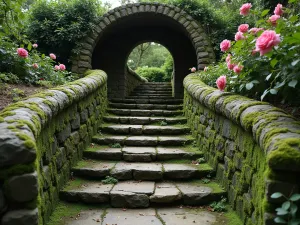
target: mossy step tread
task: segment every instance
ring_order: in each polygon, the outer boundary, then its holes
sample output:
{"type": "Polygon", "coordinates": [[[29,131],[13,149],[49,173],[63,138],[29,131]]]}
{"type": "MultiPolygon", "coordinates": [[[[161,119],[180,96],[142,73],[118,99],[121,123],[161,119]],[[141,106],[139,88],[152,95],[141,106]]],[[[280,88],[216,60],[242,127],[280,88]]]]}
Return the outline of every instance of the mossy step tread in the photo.
{"type": "Polygon", "coordinates": [[[92,148],[90,148],[83,152],[83,156],[90,159],[118,160],[121,160],[133,162],[144,162],[159,161],[175,159],[197,159],[203,157],[203,153],[192,147],[179,148],[175,148],[159,147],[161,146],[155,147],[128,147],[112,148],[108,146],[106,147],[101,147],[95,146],[92,148]]]}
{"type": "MultiPolygon", "coordinates": [[[[143,209],[130,209],[116,208],[102,207],[65,203],[61,203],[51,218],[51,222],[47,225],[94,225],[98,224],[107,225],[130,225],[134,224],[139,225],[209,225],[233,225],[231,217],[237,218],[237,216],[231,212],[220,213],[218,212],[212,212],[202,207],[194,208],[182,206],[180,207],[176,206],[168,207],[154,207],[143,209]]],[[[234,225],[242,225],[243,222],[237,223],[235,218],[234,225]]]]}
{"type": "Polygon", "coordinates": [[[198,178],[202,178],[213,173],[212,168],[207,164],[202,164],[198,165],[181,163],[162,163],[158,162],[154,163],[128,162],[120,162],[114,163],[107,161],[85,160],[87,161],[81,161],[77,166],[72,169],[74,175],[83,177],[88,178],[103,178],[107,176],[111,176],[120,180],[154,180],[159,180],[166,179],[175,180],[182,179],[182,180],[198,178]]]}
{"type": "Polygon", "coordinates": [[[115,103],[125,103],[148,104],[181,104],[183,103],[183,99],[176,99],[172,98],[168,99],[146,99],[134,98],[130,99],[122,98],[112,98],[108,101],[115,103]]]}
{"type": "MultiPolygon", "coordinates": [[[[144,99],[165,99],[168,97],[162,96],[156,96],[150,95],[148,96],[129,96],[125,98],[128,99],[137,99],[135,98],[144,99]]],[[[172,99],[174,98],[171,96],[167,98],[172,99]]]]}
{"type": "Polygon", "coordinates": [[[145,109],[152,110],[156,109],[167,110],[182,110],[182,105],[176,105],[158,104],[137,104],[119,103],[109,103],[109,107],[111,108],[122,109],[145,109]]]}
{"type": "Polygon", "coordinates": [[[186,134],[190,133],[190,128],[186,126],[182,126],[178,127],[174,126],[166,126],[146,125],[132,125],[128,124],[120,125],[116,124],[118,125],[105,125],[101,127],[100,128],[102,132],[116,134],[123,134],[144,135],[175,135],[186,134]]]}
{"type": "Polygon", "coordinates": [[[168,136],[135,136],[113,135],[107,135],[103,136],[101,135],[97,135],[92,138],[92,142],[102,145],[108,145],[118,143],[122,145],[131,146],[181,146],[185,145],[190,144],[194,141],[193,137],[188,135],[182,136],[184,135],[168,136]]]}
{"type": "Polygon", "coordinates": [[[120,181],[116,184],[103,184],[99,182],[78,179],[68,183],[68,186],[60,192],[61,199],[72,202],[95,203],[108,203],[114,207],[119,208],[145,208],[149,207],[151,203],[160,204],[176,202],[186,205],[201,205],[210,203],[221,199],[226,193],[215,183],[207,184],[203,184],[192,182],[172,182],[136,181],[120,181]]]}
{"type": "Polygon", "coordinates": [[[125,124],[144,125],[156,123],[160,123],[164,122],[166,124],[185,124],[187,121],[188,120],[184,117],[143,117],[123,116],[114,116],[110,115],[104,117],[104,121],[112,123],[125,124]]]}
{"type": "Polygon", "coordinates": [[[136,89],[131,93],[134,94],[153,94],[151,93],[156,94],[168,94],[172,95],[172,90],[170,89],[165,90],[165,89],[158,90],[146,89],[136,89]]]}
{"type": "Polygon", "coordinates": [[[112,114],[126,116],[144,116],[149,117],[156,116],[162,116],[166,117],[173,116],[181,116],[183,115],[183,111],[181,110],[175,110],[177,111],[171,110],[159,110],[155,109],[151,110],[135,109],[119,109],[111,108],[107,110],[107,112],[112,114]]]}

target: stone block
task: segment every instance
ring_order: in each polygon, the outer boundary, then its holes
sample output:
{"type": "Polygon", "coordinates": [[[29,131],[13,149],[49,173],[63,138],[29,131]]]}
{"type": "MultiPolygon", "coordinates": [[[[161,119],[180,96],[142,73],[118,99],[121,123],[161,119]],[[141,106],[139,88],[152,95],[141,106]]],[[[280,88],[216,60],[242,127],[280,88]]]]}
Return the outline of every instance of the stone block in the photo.
{"type": "Polygon", "coordinates": [[[38,225],[38,209],[33,209],[35,210],[20,210],[10,211],[6,213],[3,217],[1,221],[1,225],[38,225]]]}
{"type": "Polygon", "coordinates": [[[71,133],[71,125],[69,124],[67,124],[65,128],[61,131],[58,133],[57,133],[56,137],[59,144],[63,143],[70,135],[71,133]]]}
{"type": "Polygon", "coordinates": [[[14,202],[20,202],[18,203],[27,202],[33,200],[38,197],[38,184],[37,175],[36,173],[32,173],[30,174],[25,174],[18,176],[14,176],[12,177],[8,180],[7,181],[5,185],[5,192],[10,200],[14,202]]]}
{"type": "Polygon", "coordinates": [[[77,113],[76,112],[75,117],[71,122],[70,121],[72,130],[76,130],[79,129],[80,125],[80,115],[81,114],[77,113]]]}

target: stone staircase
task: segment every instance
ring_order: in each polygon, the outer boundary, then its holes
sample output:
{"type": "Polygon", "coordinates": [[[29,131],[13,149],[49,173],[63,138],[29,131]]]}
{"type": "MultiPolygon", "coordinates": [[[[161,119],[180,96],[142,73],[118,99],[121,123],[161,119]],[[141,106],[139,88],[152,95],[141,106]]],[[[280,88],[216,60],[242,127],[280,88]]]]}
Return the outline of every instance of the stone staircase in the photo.
{"type": "Polygon", "coordinates": [[[106,124],[101,127],[98,135],[93,137],[93,143],[84,153],[84,158],[73,170],[73,178],[60,193],[61,200],[72,202],[77,202],[89,204],[108,204],[112,207],[123,208],[146,208],[151,206],[170,205],[203,205],[219,200],[226,195],[225,191],[214,182],[214,172],[210,166],[203,161],[203,153],[193,146],[194,140],[187,125],[182,109],[182,99],[173,99],[172,94],[172,89],[169,83],[146,83],[137,87],[129,97],[122,99],[110,99],[108,114],[104,119],[106,124]],[[118,183],[114,184],[112,177],[117,179],[118,183]],[[109,183],[105,184],[100,181],[105,179],[109,183]],[[196,163],[199,158],[202,162],[196,163]]]}

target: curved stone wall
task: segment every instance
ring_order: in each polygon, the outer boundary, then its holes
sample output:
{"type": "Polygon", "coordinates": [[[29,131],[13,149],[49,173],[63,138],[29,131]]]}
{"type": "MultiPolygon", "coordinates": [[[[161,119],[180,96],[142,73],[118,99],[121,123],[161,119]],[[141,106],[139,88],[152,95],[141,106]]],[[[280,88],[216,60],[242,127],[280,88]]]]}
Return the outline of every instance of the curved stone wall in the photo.
{"type": "Polygon", "coordinates": [[[125,96],[129,96],[134,89],[139,85],[143,83],[149,82],[148,81],[147,79],[140,76],[131,69],[128,66],[126,72],[125,77],[126,81],[125,83],[125,87],[126,93],[125,91],[125,96]]]}
{"type": "Polygon", "coordinates": [[[193,133],[197,138],[197,143],[208,161],[215,169],[219,180],[227,191],[230,204],[238,213],[245,224],[250,225],[274,224],[273,218],[275,210],[286,199],[270,199],[271,193],[280,192],[287,196],[300,191],[300,122],[280,109],[265,102],[261,102],[227,92],[222,92],[203,83],[197,75],[188,75],[184,81],[185,92],[184,105],[184,110],[193,133]]]}
{"type": "Polygon", "coordinates": [[[102,71],[89,71],[86,77],[63,86],[45,91],[30,97],[23,101],[11,105],[0,112],[0,225],[20,224],[25,225],[42,225],[47,221],[58,200],[59,189],[69,180],[71,167],[82,157],[82,152],[89,143],[91,138],[97,131],[107,107],[107,75],[102,71]]]}
{"type": "Polygon", "coordinates": [[[130,4],[113,9],[99,19],[98,23],[94,31],[83,40],[80,48],[75,51],[79,53],[72,61],[73,66],[71,71],[81,73],[90,68],[103,70],[109,74],[108,81],[108,85],[109,89],[117,89],[116,97],[123,97],[125,94],[125,74],[127,59],[134,47],[141,42],[152,41],[157,42],[165,46],[172,54],[175,64],[175,97],[183,97],[183,88],[182,83],[184,78],[189,72],[189,68],[196,66],[201,69],[216,59],[210,42],[201,25],[185,12],[177,7],[155,3],[138,3],[136,4],[130,4]]]}

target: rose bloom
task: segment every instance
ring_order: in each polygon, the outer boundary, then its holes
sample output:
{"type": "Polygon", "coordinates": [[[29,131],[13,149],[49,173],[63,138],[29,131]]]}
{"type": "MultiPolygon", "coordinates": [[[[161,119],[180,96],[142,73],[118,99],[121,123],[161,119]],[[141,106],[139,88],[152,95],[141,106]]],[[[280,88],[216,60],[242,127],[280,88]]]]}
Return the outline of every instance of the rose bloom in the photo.
{"type": "Polygon", "coordinates": [[[244,66],[239,65],[235,65],[237,66],[234,66],[233,71],[238,74],[242,71],[243,67],[244,66]]]}
{"type": "Polygon", "coordinates": [[[66,68],[67,67],[63,64],[60,64],[59,66],[60,70],[65,70],[66,68]]]}
{"type": "Polygon", "coordinates": [[[196,68],[194,66],[192,69],[191,67],[191,72],[194,72],[192,73],[196,72],[196,68]]]}
{"type": "Polygon", "coordinates": [[[222,75],[224,76],[220,76],[217,80],[216,83],[218,88],[220,91],[224,91],[224,90],[226,86],[226,76],[222,75]]]}
{"type": "Polygon", "coordinates": [[[33,48],[37,48],[38,47],[38,43],[37,45],[36,43],[32,45],[33,48]]]}
{"type": "Polygon", "coordinates": [[[273,15],[270,17],[269,18],[268,22],[271,22],[273,26],[276,26],[277,24],[277,20],[281,17],[277,15],[273,15]]]}
{"type": "Polygon", "coordinates": [[[50,54],[49,55],[52,60],[56,60],[56,55],[52,53],[50,54]]]}
{"type": "Polygon", "coordinates": [[[231,42],[229,40],[225,39],[226,40],[223,40],[220,44],[221,51],[225,52],[225,51],[229,50],[229,49],[231,46],[231,42]]]}
{"type": "Polygon", "coordinates": [[[229,70],[233,70],[233,69],[235,66],[235,64],[231,64],[231,62],[229,60],[227,63],[227,67],[229,70]]]}
{"type": "Polygon", "coordinates": [[[259,28],[253,27],[255,28],[252,28],[248,31],[253,34],[258,34],[256,33],[260,31],[263,30],[263,28],[259,28]]]}
{"type": "Polygon", "coordinates": [[[283,14],[282,5],[283,4],[277,4],[276,8],[275,6],[274,14],[280,16],[283,14]]]}
{"type": "Polygon", "coordinates": [[[235,39],[236,41],[245,39],[245,37],[242,32],[237,32],[235,35],[235,39]]]}
{"type": "Polygon", "coordinates": [[[231,54],[228,54],[226,58],[226,61],[227,63],[230,62],[231,58],[231,54]]]}
{"type": "Polygon", "coordinates": [[[19,48],[17,49],[17,53],[20,57],[24,58],[27,58],[28,56],[28,51],[23,48],[19,48]]]}
{"type": "Polygon", "coordinates": [[[54,67],[55,70],[60,70],[60,66],[56,65],[54,67]]]}
{"type": "Polygon", "coordinates": [[[267,30],[263,32],[260,37],[257,38],[256,43],[256,47],[255,51],[259,51],[261,56],[271,51],[273,47],[279,44],[281,40],[280,39],[280,35],[278,34],[276,34],[276,32],[272,30],[267,30]]]}
{"type": "Polygon", "coordinates": [[[208,67],[205,67],[204,69],[205,73],[208,69],[208,67]]]}
{"type": "Polygon", "coordinates": [[[238,27],[238,31],[244,33],[246,33],[248,31],[249,27],[249,25],[247,24],[242,24],[238,27]]]}
{"type": "Polygon", "coordinates": [[[246,3],[245,5],[244,3],[240,9],[240,15],[244,15],[245,16],[249,14],[250,10],[250,9],[252,6],[252,4],[250,3],[246,3]]]}
{"type": "Polygon", "coordinates": [[[39,68],[38,64],[36,63],[35,63],[31,66],[34,66],[32,67],[36,69],[39,68]]]}

